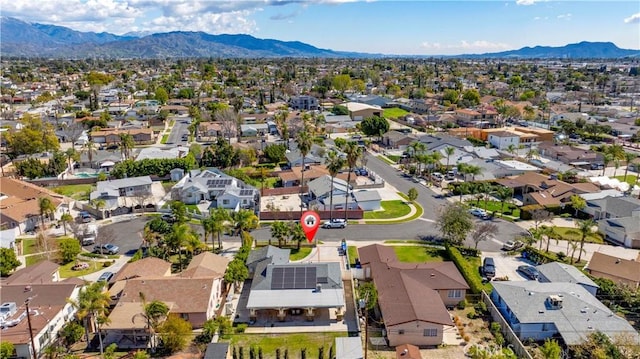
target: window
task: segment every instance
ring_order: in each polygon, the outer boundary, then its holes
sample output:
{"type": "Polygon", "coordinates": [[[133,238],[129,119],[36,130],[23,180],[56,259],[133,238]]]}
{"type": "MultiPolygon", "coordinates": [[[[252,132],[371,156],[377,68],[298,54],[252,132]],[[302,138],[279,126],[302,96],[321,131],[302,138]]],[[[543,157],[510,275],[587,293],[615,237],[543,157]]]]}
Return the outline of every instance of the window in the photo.
{"type": "Polygon", "coordinates": [[[247,200],[245,199],[243,199],[242,202],[243,204],[247,204],[247,200]]]}
{"type": "Polygon", "coordinates": [[[223,205],[228,205],[229,204],[229,200],[227,199],[223,199],[223,205]]]}
{"type": "Polygon", "coordinates": [[[435,328],[427,328],[429,329],[424,329],[423,334],[423,336],[428,337],[436,337],[437,335],[437,329],[435,328]]]}
{"type": "Polygon", "coordinates": [[[448,298],[460,298],[462,295],[462,290],[457,289],[455,290],[449,290],[448,293],[448,298]]]}
{"type": "Polygon", "coordinates": [[[404,329],[400,329],[398,332],[399,335],[404,335],[405,334],[405,330],[404,329]]]}

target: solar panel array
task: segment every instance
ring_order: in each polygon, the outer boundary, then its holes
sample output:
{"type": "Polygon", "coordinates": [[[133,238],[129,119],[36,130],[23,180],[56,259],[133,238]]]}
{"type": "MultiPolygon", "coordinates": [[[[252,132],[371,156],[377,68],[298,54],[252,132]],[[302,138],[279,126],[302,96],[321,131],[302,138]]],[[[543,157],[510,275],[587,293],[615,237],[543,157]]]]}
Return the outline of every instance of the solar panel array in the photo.
{"type": "Polygon", "coordinates": [[[315,289],[316,285],[316,267],[277,267],[273,269],[272,273],[271,290],[286,289],[315,289]]]}
{"type": "Polygon", "coordinates": [[[241,189],[239,195],[242,196],[249,196],[253,195],[254,191],[255,190],[249,189],[241,189]]]}
{"type": "Polygon", "coordinates": [[[208,180],[207,182],[207,186],[216,188],[217,187],[223,187],[228,185],[232,185],[233,179],[227,178],[218,178],[216,179],[208,180]]]}

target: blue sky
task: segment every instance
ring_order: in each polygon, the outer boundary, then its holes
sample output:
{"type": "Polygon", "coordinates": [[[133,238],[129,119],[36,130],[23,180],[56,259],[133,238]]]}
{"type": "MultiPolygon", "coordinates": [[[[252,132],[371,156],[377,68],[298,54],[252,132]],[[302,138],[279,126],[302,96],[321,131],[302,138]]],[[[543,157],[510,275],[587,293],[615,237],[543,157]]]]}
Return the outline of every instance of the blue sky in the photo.
{"type": "Polygon", "coordinates": [[[0,0],[2,16],[12,16],[28,21],[55,24],[83,31],[104,31],[120,34],[131,32],[202,31],[215,34],[224,33],[245,33],[261,38],[270,38],[289,41],[301,41],[318,47],[336,50],[391,54],[420,55],[456,54],[494,52],[536,45],[560,46],[581,41],[610,41],[623,48],[640,49],[640,1],[562,1],[518,0],[496,1],[420,1],[280,0],[240,1],[202,0],[54,0],[40,1],[0,0]]]}

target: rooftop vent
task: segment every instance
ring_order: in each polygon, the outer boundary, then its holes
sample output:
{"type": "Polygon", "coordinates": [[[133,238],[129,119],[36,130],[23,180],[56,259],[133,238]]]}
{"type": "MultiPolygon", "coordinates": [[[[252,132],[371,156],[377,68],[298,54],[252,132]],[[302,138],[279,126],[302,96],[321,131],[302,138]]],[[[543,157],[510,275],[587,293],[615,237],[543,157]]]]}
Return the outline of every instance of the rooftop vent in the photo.
{"type": "Polygon", "coordinates": [[[547,300],[551,309],[562,309],[563,305],[563,300],[560,296],[556,295],[550,295],[547,300]]]}

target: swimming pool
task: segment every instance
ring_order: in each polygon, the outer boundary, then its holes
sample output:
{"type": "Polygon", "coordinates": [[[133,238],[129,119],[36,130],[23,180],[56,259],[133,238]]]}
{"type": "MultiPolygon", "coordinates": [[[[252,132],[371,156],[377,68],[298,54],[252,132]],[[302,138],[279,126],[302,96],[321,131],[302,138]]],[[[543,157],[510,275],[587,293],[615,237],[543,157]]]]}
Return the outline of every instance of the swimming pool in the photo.
{"type": "Polygon", "coordinates": [[[89,178],[96,177],[99,175],[96,173],[78,172],[79,173],[75,173],[74,176],[80,178],[89,178]]]}

